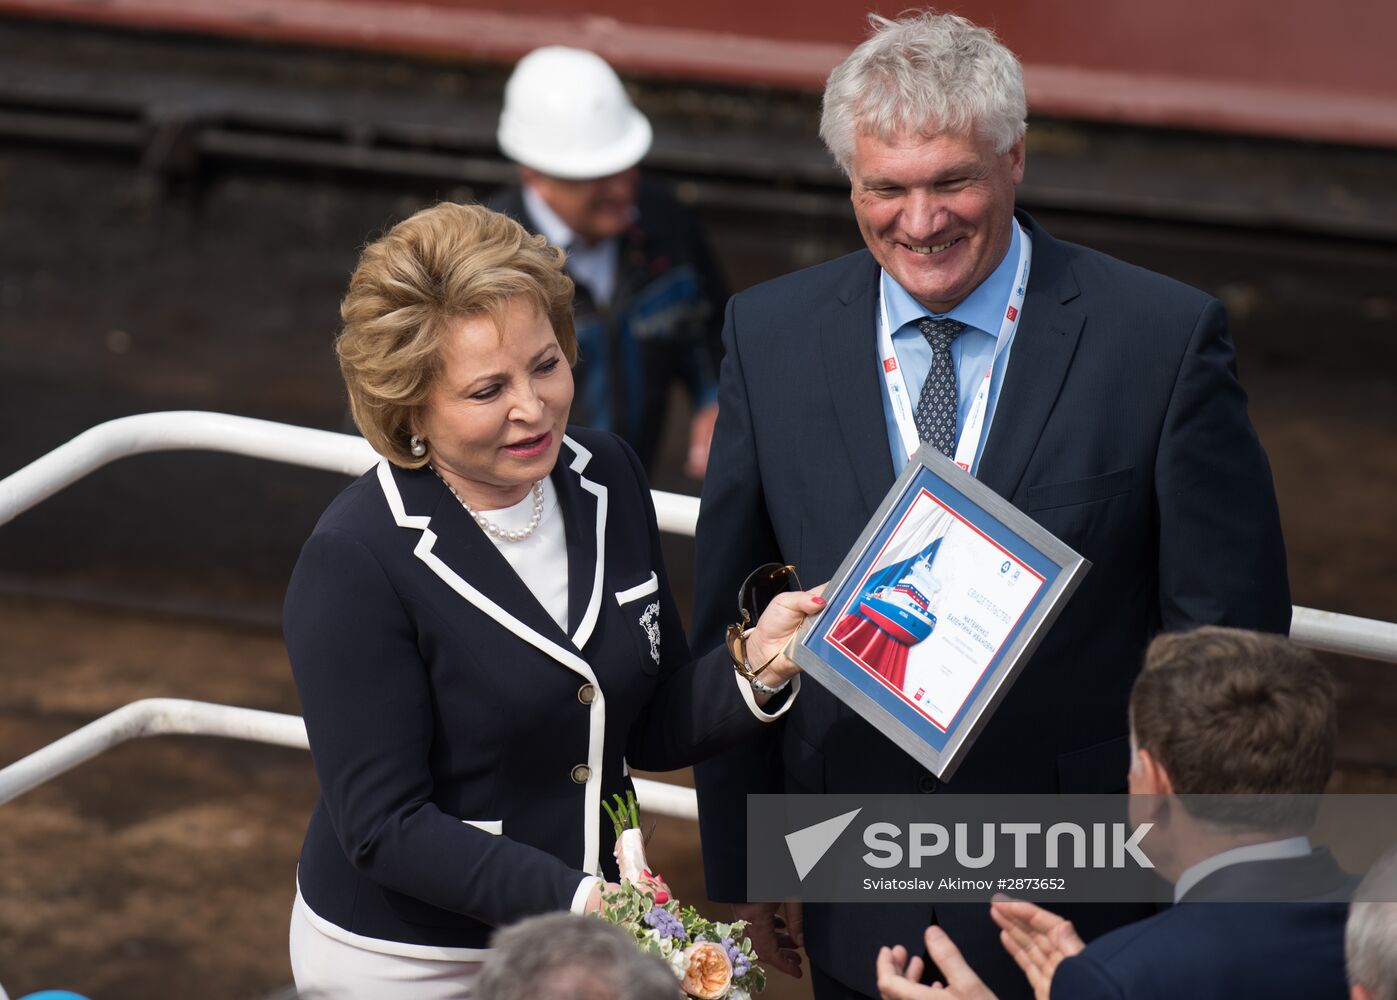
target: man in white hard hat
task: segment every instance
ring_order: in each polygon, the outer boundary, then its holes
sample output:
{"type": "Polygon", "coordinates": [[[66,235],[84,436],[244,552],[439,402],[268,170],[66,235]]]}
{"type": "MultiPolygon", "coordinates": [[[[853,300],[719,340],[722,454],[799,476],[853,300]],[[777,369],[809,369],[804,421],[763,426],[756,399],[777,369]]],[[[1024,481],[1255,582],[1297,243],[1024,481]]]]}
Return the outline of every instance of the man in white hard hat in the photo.
{"type": "Polygon", "coordinates": [[[613,69],[593,52],[551,45],[531,52],[518,63],[507,84],[497,135],[502,152],[518,164],[520,183],[499,193],[489,203],[568,251],[567,270],[577,283],[575,310],[580,353],[572,420],[617,432],[633,446],[648,470],[658,451],[671,386],[677,381],[687,389],[694,408],[685,472],[702,477],[717,409],[717,366],[721,356],[720,329],[726,290],[713,255],[695,219],[662,188],[642,176],[638,166],[653,140],[649,121],[631,102],[613,69]]]}

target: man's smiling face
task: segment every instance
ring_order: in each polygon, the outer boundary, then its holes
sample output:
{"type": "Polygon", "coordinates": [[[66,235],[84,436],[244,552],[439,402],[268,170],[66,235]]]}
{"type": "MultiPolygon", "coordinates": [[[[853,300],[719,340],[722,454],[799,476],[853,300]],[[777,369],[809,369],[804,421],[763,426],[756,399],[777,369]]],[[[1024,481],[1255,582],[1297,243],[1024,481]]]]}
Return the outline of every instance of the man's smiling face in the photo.
{"type": "Polygon", "coordinates": [[[882,267],[915,299],[934,313],[946,313],[985,280],[1000,263],[1011,242],[1014,189],[1024,176],[1024,150],[1021,138],[1006,153],[996,154],[991,144],[973,133],[905,134],[888,143],[873,135],[859,133],[850,165],[852,203],[865,242],[882,267]]]}

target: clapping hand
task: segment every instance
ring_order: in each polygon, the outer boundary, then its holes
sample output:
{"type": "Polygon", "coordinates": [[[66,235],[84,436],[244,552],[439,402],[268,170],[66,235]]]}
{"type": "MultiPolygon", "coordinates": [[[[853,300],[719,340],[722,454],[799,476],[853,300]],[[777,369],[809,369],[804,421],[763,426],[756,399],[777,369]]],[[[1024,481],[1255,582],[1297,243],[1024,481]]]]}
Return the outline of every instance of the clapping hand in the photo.
{"type": "Polygon", "coordinates": [[[1028,978],[1037,1000],[1048,1000],[1053,975],[1060,962],[1081,952],[1086,946],[1069,921],[1032,903],[1001,896],[995,898],[991,906],[991,917],[1001,929],[1001,942],[1028,978]]]}
{"type": "Polygon", "coordinates": [[[926,929],[924,938],[929,956],[946,980],[946,984],[921,985],[919,981],[924,970],[924,961],[919,957],[910,957],[902,945],[880,949],[877,961],[877,984],[882,1000],[996,1000],[995,996],[970,967],[952,941],[940,927],[932,926],[926,929]]]}

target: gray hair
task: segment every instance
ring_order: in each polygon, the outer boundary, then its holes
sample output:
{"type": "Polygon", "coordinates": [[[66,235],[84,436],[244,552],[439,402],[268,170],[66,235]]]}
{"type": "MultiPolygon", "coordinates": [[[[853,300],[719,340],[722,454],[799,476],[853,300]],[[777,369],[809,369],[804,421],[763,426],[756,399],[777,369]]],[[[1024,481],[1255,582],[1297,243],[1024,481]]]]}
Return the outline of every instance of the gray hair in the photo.
{"type": "Polygon", "coordinates": [[[1375,1000],[1397,1000],[1397,848],[1392,848],[1377,860],[1355,891],[1346,926],[1345,945],[1347,971],[1350,984],[1364,987],[1375,1000]]]}
{"type": "Polygon", "coordinates": [[[492,941],[493,950],[472,985],[477,1000],[534,1000],[543,996],[553,1000],[676,1000],[680,997],[679,980],[669,966],[658,957],[640,951],[634,939],[618,927],[596,917],[557,913],[532,917],[497,932],[492,941]]]}
{"type": "Polygon", "coordinates": [[[912,130],[928,136],[943,132],[965,133],[975,129],[1001,155],[1025,134],[1027,109],[1020,62],[988,29],[974,25],[963,17],[926,10],[894,21],[871,13],[868,18],[873,33],[830,74],[824,91],[820,135],[842,170],[848,175],[857,134],[871,134],[886,142],[912,130]]]}

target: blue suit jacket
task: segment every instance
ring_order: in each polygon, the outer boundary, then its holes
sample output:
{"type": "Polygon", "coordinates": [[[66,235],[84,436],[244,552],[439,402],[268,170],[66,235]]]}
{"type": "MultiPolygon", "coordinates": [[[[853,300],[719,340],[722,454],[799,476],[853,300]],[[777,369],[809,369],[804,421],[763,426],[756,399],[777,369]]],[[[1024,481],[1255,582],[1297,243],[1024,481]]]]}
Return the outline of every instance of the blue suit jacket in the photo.
{"type": "MultiPolygon", "coordinates": [[[[1052,237],[1022,213],[1035,253],[1023,314],[977,477],[1090,560],[1092,568],[946,789],[955,792],[1105,792],[1124,789],[1128,758],[1126,701],[1146,644],[1156,631],[1212,623],[1288,632],[1290,608],[1283,547],[1269,466],[1249,422],[1221,304],[1193,288],[1052,237]]],[[[700,650],[715,644],[734,614],[733,597],[750,565],[765,558],[793,562],[808,585],[830,578],[894,480],[885,431],[876,350],[877,262],[864,250],[735,295],[727,310],[720,410],[698,526],[695,633],[700,650]]],[[[938,782],[819,685],[809,684],[797,705],[761,744],[707,763],[697,771],[705,862],[713,898],[741,900],[745,892],[745,815],[737,788],[755,792],[933,792],[938,782]]],[[[809,956],[823,971],[872,996],[877,947],[901,943],[919,953],[930,905],[807,906],[805,927],[809,956]]],[[[934,915],[1003,997],[1024,993],[1025,980],[1001,948],[985,906],[938,906],[934,915]]],[[[1145,914],[1128,908],[1071,914],[1085,937],[1145,914]]]]}
{"type": "Polygon", "coordinates": [[[285,602],[284,630],[322,792],[304,841],[298,874],[301,892],[331,933],[405,944],[434,947],[437,958],[478,959],[493,929],[534,913],[568,908],[588,873],[616,877],[611,830],[600,804],[631,787],[623,765],[659,770],[683,767],[763,725],[748,686],[739,682],[724,651],[693,663],[665,574],[650,493],[634,453],[610,433],[571,427],[551,479],[565,523],[569,590],[568,630],[561,629],[431,469],[403,470],[384,462],[351,485],[329,506],[300,555],[285,602]]]}
{"type": "Polygon", "coordinates": [[[1235,1000],[1240,997],[1293,998],[1306,1000],[1344,1000],[1348,995],[1344,958],[1344,932],[1349,898],[1357,880],[1340,870],[1327,851],[1319,850],[1304,858],[1242,863],[1219,870],[1198,883],[1178,904],[1151,918],[1116,930],[1090,943],[1082,953],[1059,964],[1051,984],[1051,1000],[1235,1000]],[[1304,902],[1226,902],[1231,899],[1270,897],[1304,902]]]}

